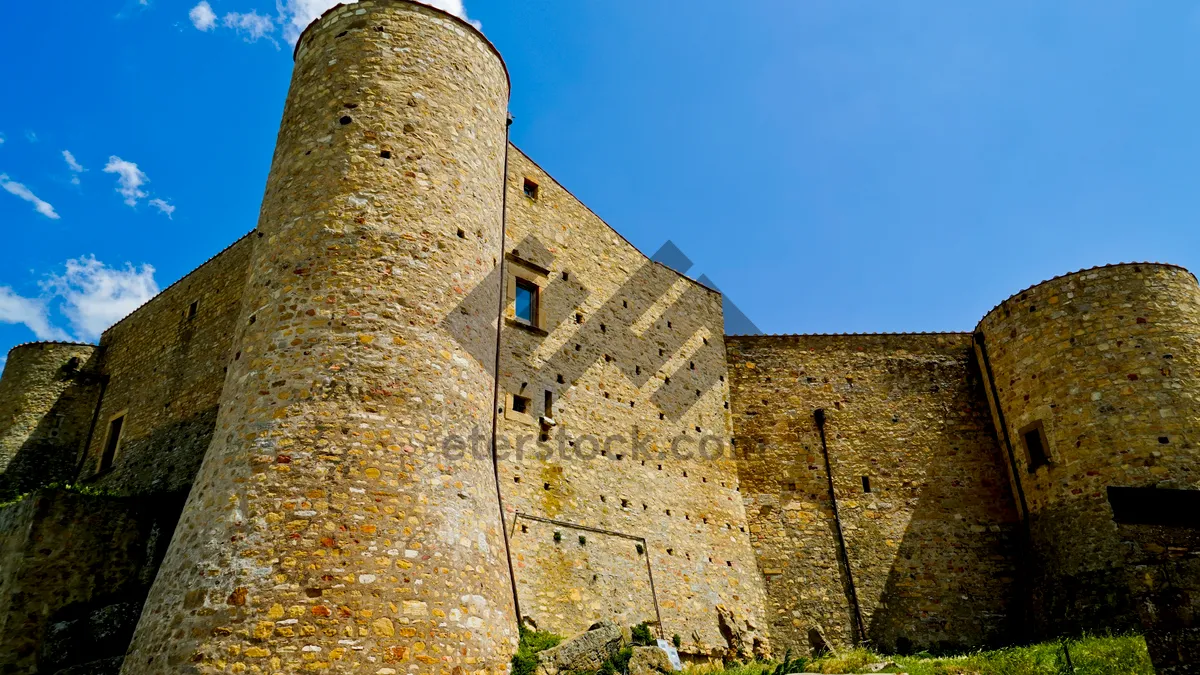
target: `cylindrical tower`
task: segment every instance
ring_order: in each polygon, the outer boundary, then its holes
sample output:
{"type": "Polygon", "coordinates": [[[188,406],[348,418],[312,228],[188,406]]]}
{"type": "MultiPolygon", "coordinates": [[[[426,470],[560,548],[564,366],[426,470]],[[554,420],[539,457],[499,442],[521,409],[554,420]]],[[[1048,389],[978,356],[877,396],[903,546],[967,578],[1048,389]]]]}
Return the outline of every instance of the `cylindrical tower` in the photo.
{"type": "Polygon", "coordinates": [[[1031,618],[1040,635],[1084,629],[1118,628],[1121,621],[1135,622],[1122,569],[1124,557],[1107,494],[1108,486],[1200,488],[1200,439],[1195,421],[1200,415],[1200,291],[1195,277],[1183,268],[1160,264],[1121,264],[1081,271],[1041,283],[1007,299],[982,318],[976,335],[1002,442],[1012,449],[1007,461],[1015,493],[1027,506],[1031,551],[1031,618]]]}
{"type": "Polygon", "coordinates": [[[494,375],[445,330],[448,315],[473,338],[496,340],[496,313],[459,308],[464,296],[486,283],[498,308],[508,81],[501,57],[476,29],[449,14],[406,0],[367,0],[331,9],[303,33],[260,216],[257,243],[214,436],[141,618],[122,673],[229,672],[483,673],[501,671],[515,647],[517,629],[492,460],[483,441],[491,430],[494,375]]]}
{"type": "Polygon", "coordinates": [[[74,479],[77,455],[88,427],[88,418],[94,403],[93,390],[83,373],[96,349],[93,345],[51,342],[36,342],[17,346],[10,350],[0,381],[0,498],[52,481],[74,479]]]}

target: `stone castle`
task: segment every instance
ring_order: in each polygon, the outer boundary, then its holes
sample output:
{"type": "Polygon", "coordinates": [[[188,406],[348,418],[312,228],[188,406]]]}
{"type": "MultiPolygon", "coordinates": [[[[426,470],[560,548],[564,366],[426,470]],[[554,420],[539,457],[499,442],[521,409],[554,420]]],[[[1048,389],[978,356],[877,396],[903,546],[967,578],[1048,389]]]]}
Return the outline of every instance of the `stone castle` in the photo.
{"type": "Polygon", "coordinates": [[[105,332],[98,345],[34,343],[12,349],[0,381],[0,490],[11,503],[0,509],[0,673],[505,673],[522,623],[569,636],[602,619],[650,624],[692,660],[745,652],[803,653],[858,644],[899,651],[986,647],[1105,629],[1142,631],[1160,672],[1185,672],[1200,653],[1192,617],[1200,607],[1200,450],[1200,285],[1188,271],[1166,264],[1119,264],[1061,276],[1012,295],[966,333],[725,336],[721,294],[644,256],[508,141],[508,74],[498,52],[476,29],[449,14],[404,0],[367,0],[329,10],[297,42],[293,77],[257,228],[105,332]]]}

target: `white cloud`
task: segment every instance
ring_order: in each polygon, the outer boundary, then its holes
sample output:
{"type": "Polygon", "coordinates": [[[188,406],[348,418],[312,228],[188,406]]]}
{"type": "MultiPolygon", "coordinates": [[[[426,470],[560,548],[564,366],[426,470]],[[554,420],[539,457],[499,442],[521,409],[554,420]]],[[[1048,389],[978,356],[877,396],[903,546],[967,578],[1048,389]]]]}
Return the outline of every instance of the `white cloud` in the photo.
{"type": "Polygon", "coordinates": [[[25,136],[26,140],[31,143],[37,143],[39,139],[38,138],[36,133],[32,131],[26,131],[25,136]]]}
{"type": "Polygon", "coordinates": [[[63,330],[52,325],[49,318],[49,312],[45,300],[38,298],[26,298],[14,292],[12,288],[5,286],[0,288],[0,323],[23,324],[29,328],[39,340],[71,340],[70,336],[63,330]]]}
{"type": "Polygon", "coordinates": [[[267,36],[275,30],[275,25],[271,18],[261,15],[253,10],[247,13],[241,13],[231,12],[226,14],[223,19],[223,25],[228,28],[232,28],[241,35],[246,42],[254,42],[267,36]]]}
{"type": "Polygon", "coordinates": [[[0,144],[2,144],[5,142],[5,138],[3,134],[1,132],[0,135],[0,144]]]}
{"type": "Polygon", "coordinates": [[[59,299],[59,309],[69,322],[75,335],[84,340],[95,340],[107,328],[136,309],[158,293],[160,289],[154,279],[155,269],[148,263],[136,268],[127,262],[124,268],[108,267],[91,255],[66,261],[64,274],[51,276],[40,284],[48,297],[59,299]]]}
{"type": "Polygon", "coordinates": [[[86,170],[79,164],[76,159],[70,151],[64,150],[62,153],[65,160],[72,172],[82,172],[86,170]]]}
{"type": "Polygon", "coordinates": [[[86,169],[80,165],[76,159],[70,151],[64,150],[62,153],[64,159],[72,173],[71,183],[75,185],[80,185],[80,180],[78,174],[86,171],[86,169]]]}
{"type": "MultiPolygon", "coordinates": [[[[329,9],[338,4],[349,4],[357,0],[277,0],[280,17],[280,22],[283,26],[284,38],[293,45],[307,26],[329,9]]],[[[480,22],[470,20],[467,16],[463,0],[419,0],[425,4],[440,9],[468,21],[477,28],[481,27],[480,22]]]]}
{"type": "Polygon", "coordinates": [[[132,207],[137,205],[139,199],[145,198],[149,195],[139,188],[149,180],[145,173],[138,168],[137,164],[123,160],[116,156],[110,156],[109,162],[102,171],[117,174],[118,178],[118,186],[117,191],[125,198],[124,203],[132,207]]]}
{"type": "Polygon", "coordinates": [[[25,185],[10,180],[7,174],[0,174],[0,188],[24,200],[33,204],[36,211],[50,219],[55,220],[60,218],[52,205],[39,198],[30,191],[25,185]]]}
{"type": "Polygon", "coordinates": [[[176,210],[175,206],[160,198],[156,198],[149,200],[148,204],[167,216],[170,220],[172,214],[176,210]]]}
{"type": "Polygon", "coordinates": [[[217,18],[210,5],[206,0],[203,0],[190,10],[188,15],[194,26],[201,31],[208,31],[215,27],[217,18]]]}

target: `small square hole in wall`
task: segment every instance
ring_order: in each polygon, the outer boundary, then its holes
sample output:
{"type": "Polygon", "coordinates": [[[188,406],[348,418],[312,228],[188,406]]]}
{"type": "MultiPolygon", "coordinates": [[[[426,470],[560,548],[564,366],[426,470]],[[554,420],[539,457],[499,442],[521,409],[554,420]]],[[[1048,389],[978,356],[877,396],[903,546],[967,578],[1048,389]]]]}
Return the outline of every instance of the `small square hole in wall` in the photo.
{"type": "Polygon", "coordinates": [[[622,499],[621,502],[621,507],[623,508],[627,508],[629,503],[627,499],[622,499]]]}
{"type": "Polygon", "coordinates": [[[523,414],[529,414],[531,400],[527,397],[516,395],[512,395],[512,412],[523,414]]]}
{"type": "Polygon", "coordinates": [[[583,322],[583,317],[582,313],[576,313],[575,316],[575,323],[578,324],[582,324],[583,322]]]}
{"type": "Polygon", "coordinates": [[[564,282],[565,281],[569,280],[569,272],[564,270],[561,274],[561,277],[564,282]]]}
{"type": "Polygon", "coordinates": [[[871,493],[871,487],[870,480],[869,476],[861,476],[863,491],[865,493],[871,493]]]}
{"type": "Polygon", "coordinates": [[[623,307],[624,308],[628,308],[628,302],[624,300],[622,301],[623,307]]]}
{"type": "Polygon", "coordinates": [[[525,178],[523,184],[523,191],[525,196],[530,199],[536,200],[539,195],[539,188],[538,184],[529,178],[525,178]]]}
{"type": "Polygon", "coordinates": [[[521,526],[521,532],[523,533],[527,533],[528,529],[527,525],[523,524],[521,526]]]}
{"type": "Polygon", "coordinates": [[[659,418],[660,420],[664,420],[665,418],[665,414],[661,412],[659,414],[659,418]]]}
{"type": "Polygon", "coordinates": [[[463,229],[459,228],[457,230],[457,237],[461,239],[465,239],[465,232],[463,229]]]}
{"type": "Polygon", "coordinates": [[[558,374],[556,379],[557,383],[561,384],[565,383],[564,378],[562,374],[558,374]]]}
{"type": "Polygon", "coordinates": [[[548,481],[543,484],[544,490],[549,490],[551,489],[551,485],[548,481]]]}
{"type": "Polygon", "coordinates": [[[514,483],[520,483],[521,481],[521,480],[520,476],[514,476],[514,483]]]}

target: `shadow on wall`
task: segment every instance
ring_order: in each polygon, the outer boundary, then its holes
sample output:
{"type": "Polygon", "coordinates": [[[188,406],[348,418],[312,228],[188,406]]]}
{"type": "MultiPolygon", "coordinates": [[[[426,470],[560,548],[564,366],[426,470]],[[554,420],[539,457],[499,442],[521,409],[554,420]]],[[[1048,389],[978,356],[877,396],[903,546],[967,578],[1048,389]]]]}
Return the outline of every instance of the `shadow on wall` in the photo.
{"type": "Polygon", "coordinates": [[[45,488],[0,509],[0,568],[6,571],[0,579],[0,673],[57,673],[75,665],[83,672],[117,672],[141,612],[141,608],[167,548],[187,493],[131,498],[101,497],[45,488]]]}
{"type": "MultiPolygon", "coordinates": [[[[1020,527],[976,363],[966,356],[950,360],[930,360],[913,370],[911,358],[889,359],[880,382],[893,406],[893,442],[899,445],[893,466],[876,465],[894,487],[875,504],[879,513],[893,508],[896,520],[861,518],[848,538],[858,563],[891,561],[885,581],[863,600],[867,604],[874,602],[866,630],[871,645],[888,652],[905,653],[914,651],[953,652],[1012,644],[1019,632],[1021,587],[1018,560],[1020,527]],[[888,551],[900,520],[905,522],[899,545],[888,551]],[[909,414],[923,404],[932,415],[909,414]]],[[[842,484],[858,477],[841,477],[842,484]]]]}
{"type": "MultiPolygon", "coordinates": [[[[151,494],[189,490],[199,469],[214,432],[219,407],[213,406],[196,413],[155,428],[148,434],[139,437],[123,438],[112,468],[101,475],[97,473],[105,435],[104,420],[98,421],[91,445],[92,451],[84,460],[79,477],[101,488],[110,488],[123,494],[151,494]]],[[[128,429],[123,435],[130,434],[128,429]]]]}
{"type": "MultiPolygon", "coordinates": [[[[0,474],[0,503],[44,485],[56,482],[69,482],[76,479],[78,459],[83,448],[101,387],[98,372],[99,350],[95,350],[86,362],[77,357],[66,360],[53,374],[51,387],[61,390],[46,413],[40,416],[32,429],[20,428],[19,421],[14,422],[2,435],[16,446],[7,465],[0,474]]],[[[14,382],[17,387],[24,383],[14,382]]]]}

